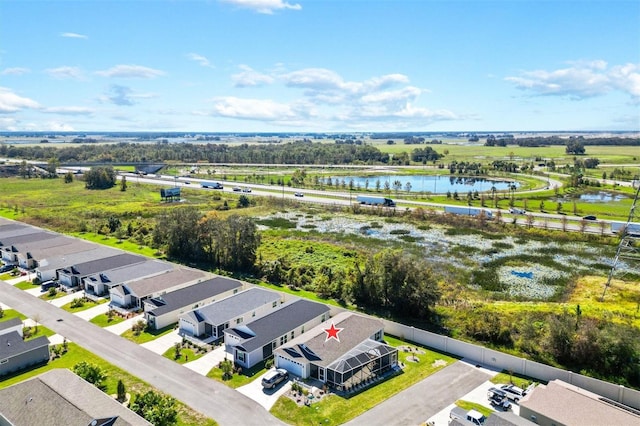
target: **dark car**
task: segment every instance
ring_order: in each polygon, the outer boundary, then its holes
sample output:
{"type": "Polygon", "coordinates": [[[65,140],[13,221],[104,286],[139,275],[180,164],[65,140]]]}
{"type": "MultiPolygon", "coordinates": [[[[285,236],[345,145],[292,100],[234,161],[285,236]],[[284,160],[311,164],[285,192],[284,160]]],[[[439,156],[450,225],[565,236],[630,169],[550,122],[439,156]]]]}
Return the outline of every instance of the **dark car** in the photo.
{"type": "Polygon", "coordinates": [[[0,273],[2,273],[10,271],[14,269],[15,267],[12,265],[4,265],[0,267],[0,273]]]}
{"type": "Polygon", "coordinates": [[[593,221],[597,220],[596,216],[592,215],[587,215],[589,216],[584,216],[583,219],[586,220],[593,221]]]}
{"type": "Polygon", "coordinates": [[[242,189],[239,187],[233,187],[233,191],[236,192],[241,192],[242,189]]]}
{"type": "Polygon", "coordinates": [[[494,387],[493,387],[488,390],[487,395],[490,403],[493,407],[501,409],[505,411],[509,410],[511,408],[511,404],[505,391],[494,387]]]}
{"type": "Polygon", "coordinates": [[[59,287],[59,283],[57,281],[49,280],[51,281],[46,281],[41,284],[41,289],[42,291],[46,291],[51,288],[55,288],[59,287]]]}
{"type": "Polygon", "coordinates": [[[294,196],[299,197],[304,197],[304,194],[300,192],[296,192],[294,195],[294,196]]]}
{"type": "Polygon", "coordinates": [[[274,369],[276,370],[271,370],[263,377],[261,382],[264,389],[270,389],[275,387],[283,381],[288,379],[288,372],[283,369],[274,369]]]}

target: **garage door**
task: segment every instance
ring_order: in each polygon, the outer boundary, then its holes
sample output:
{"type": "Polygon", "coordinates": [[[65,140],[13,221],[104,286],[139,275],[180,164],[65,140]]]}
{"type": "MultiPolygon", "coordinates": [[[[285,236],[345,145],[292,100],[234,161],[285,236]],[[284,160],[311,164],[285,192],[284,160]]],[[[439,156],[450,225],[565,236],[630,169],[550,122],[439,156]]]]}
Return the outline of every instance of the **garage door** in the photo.
{"type": "Polygon", "coordinates": [[[282,368],[286,369],[289,373],[297,376],[303,378],[307,378],[303,374],[303,367],[301,364],[280,356],[278,354],[275,358],[275,364],[277,368],[282,368]]]}
{"type": "Polygon", "coordinates": [[[179,320],[179,325],[180,331],[187,333],[187,334],[196,335],[195,325],[181,319],[179,320]]]}

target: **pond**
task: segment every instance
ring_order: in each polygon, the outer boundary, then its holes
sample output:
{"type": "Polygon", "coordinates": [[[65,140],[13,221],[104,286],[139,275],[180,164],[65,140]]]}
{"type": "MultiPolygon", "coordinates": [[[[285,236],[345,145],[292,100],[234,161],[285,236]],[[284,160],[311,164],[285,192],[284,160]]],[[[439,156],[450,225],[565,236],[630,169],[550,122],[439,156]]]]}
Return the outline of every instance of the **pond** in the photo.
{"type": "Polygon", "coordinates": [[[407,184],[410,184],[410,191],[415,192],[429,192],[435,194],[445,194],[448,192],[468,193],[469,191],[490,192],[494,186],[496,191],[503,192],[508,191],[513,184],[517,189],[519,185],[518,181],[500,180],[496,180],[478,177],[408,175],[377,175],[372,176],[343,176],[327,178],[323,181],[327,186],[330,182],[334,185],[338,185],[343,179],[347,186],[352,179],[356,188],[361,190],[365,189],[376,190],[379,182],[379,189],[384,189],[387,181],[391,190],[395,190],[394,183],[399,182],[400,187],[399,190],[407,191],[407,184]]]}
{"type": "Polygon", "coordinates": [[[580,194],[579,199],[580,201],[597,203],[602,202],[616,202],[621,201],[627,198],[629,198],[624,195],[611,193],[603,191],[598,191],[600,192],[580,194]]]}

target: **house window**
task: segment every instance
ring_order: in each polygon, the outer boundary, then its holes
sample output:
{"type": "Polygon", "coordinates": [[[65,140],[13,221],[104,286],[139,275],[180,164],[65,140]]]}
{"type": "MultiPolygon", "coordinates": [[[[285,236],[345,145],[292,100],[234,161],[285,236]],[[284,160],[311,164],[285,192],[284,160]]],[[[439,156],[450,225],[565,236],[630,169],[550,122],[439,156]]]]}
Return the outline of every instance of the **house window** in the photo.
{"type": "Polygon", "coordinates": [[[239,324],[243,322],[243,318],[241,317],[236,319],[236,324],[239,324]]]}
{"type": "Polygon", "coordinates": [[[233,294],[239,293],[238,292],[239,290],[238,289],[234,289],[233,294]]]}
{"type": "Polygon", "coordinates": [[[301,328],[301,334],[304,333],[304,328],[305,330],[304,324],[301,328]]]}
{"type": "Polygon", "coordinates": [[[236,359],[240,362],[244,363],[246,358],[246,354],[245,353],[240,351],[236,351],[236,359]]]}
{"type": "Polygon", "coordinates": [[[286,334],[282,336],[281,335],[280,341],[280,345],[282,345],[286,343],[287,343],[288,337],[286,334]]]}
{"type": "Polygon", "coordinates": [[[275,308],[277,305],[277,301],[274,301],[272,304],[272,308],[275,308]]]}
{"type": "Polygon", "coordinates": [[[292,330],[291,333],[291,339],[294,339],[295,333],[296,332],[292,330]]]}
{"type": "Polygon", "coordinates": [[[255,310],[252,314],[252,317],[255,317],[256,315],[255,310]]]}
{"type": "Polygon", "coordinates": [[[321,322],[325,322],[326,318],[325,314],[323,314],[321,318],[321,322]]]}
{"type": "Polygon", "coordinates": [[[276,341],[273,341],[272,344],[272,349],[275,349],[277,346],[276,341]]]}
{"type": "Polygon", "coordinates": [[[8,362],[8,358],[6,359],[0,360],[0,364],[4,364],[8,362]]]}
{"type": "Polygon", "coordinates": [[[381,330],[377,332],[374,337],[374,340],[379,341],[382,339],[382,332],[381,330]]]}

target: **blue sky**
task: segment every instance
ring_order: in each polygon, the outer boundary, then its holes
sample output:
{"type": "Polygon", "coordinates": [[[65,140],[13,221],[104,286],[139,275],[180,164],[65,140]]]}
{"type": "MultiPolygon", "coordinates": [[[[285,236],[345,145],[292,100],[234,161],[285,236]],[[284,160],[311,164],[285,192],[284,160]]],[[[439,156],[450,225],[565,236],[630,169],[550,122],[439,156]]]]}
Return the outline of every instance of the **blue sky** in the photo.
{"type": "Polygon", "coordinates": [[[540,0],[535,1],[327,0],[84,0],[48,1],[4,0],[0,3],[0,131],[229,131],[233,132],[462,131],[640,130],[640,1],[540,0]]]}

